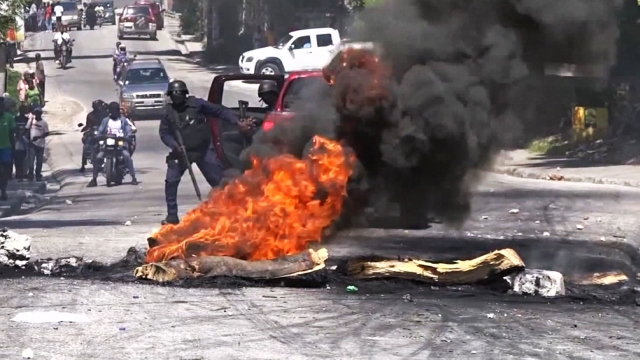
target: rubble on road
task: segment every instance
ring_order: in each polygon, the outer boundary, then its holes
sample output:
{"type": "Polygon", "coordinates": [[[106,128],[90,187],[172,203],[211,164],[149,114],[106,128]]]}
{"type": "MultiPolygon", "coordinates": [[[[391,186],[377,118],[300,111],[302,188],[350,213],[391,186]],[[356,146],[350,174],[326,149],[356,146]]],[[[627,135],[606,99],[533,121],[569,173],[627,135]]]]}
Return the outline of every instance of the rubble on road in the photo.
{"type": "Polygon", "coordinates": [[[79,257],[72,256],[68,257],[53,259],[44,259],[35,261],[33,264],[37,272],[47,275],[57,274],[64,273],[70,270],[79,268],[84,264],[83,259],[79,257]]]}
{"type": "Polygon", "coordinates": [[[18,234],[5,228],[0,231],[0,266],[4,266],[26,268],[30,259],[31,251],[31,238],[27,236],[18,234]]]}
{"type": "Polygon", "coordinates": [[[531,269],[526,269],[505,279],[510,282],[512,290],[514,293],[522,295],[532,295],[546,297],[554,297],[566,295],[565,294],[564,276],[560,273],[555,271],[531,269]]]}

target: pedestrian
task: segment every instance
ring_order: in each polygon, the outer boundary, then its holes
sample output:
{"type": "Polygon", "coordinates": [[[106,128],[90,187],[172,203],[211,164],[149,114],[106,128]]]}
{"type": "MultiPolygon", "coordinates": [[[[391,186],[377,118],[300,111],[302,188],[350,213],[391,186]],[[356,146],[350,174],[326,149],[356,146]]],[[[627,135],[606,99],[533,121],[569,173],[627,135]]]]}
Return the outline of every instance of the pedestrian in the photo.
{"type": "Polygon", "coordinates": [[[254,49],[258,49],[263,47],[265,37],[262,28],[258,26],[255,30],[253,36],[253,43],[254,49]]]}
{"type": "Polygon", "coordinates": [[[35,181],[43,181],[42,170],[46,142],[45,138],[49,136],[49,128],[48,123],[42,118],[42,108],[37,107],[32,110],[32,115],[27,124],[26,129],[28,129],[30,134],[30,141],[28,165],[28,178],[31,182],[34,178],[34,163],[35,165],[35,181]]]}
{"type": "Polygon", "coordinates": [[[38,32],[46,30],[45,29],[45,10],[44,6],[40,6],[42,7],[39,7],[37,12],[38,32]]]}
{"type": "Polygon", "coordinates": [[[27,152],[29,145],[29,133],[26,128],[29,119],[28,108],[25,104],[19,107],[19,113],[15,117],[15,132],[14,130],[15,137],[13,157],[13,160],[15,168],[15,178],[21,181],[27,179],[27,152]]]}
{"type": "Polygon", "coordinates": [[[38,26],[37,16],[38,12],[37,6],[34,1],[30,6],[29,13],[29,18],[28,16],[30,31],[33,32],[37,32],[38,26]]]}
{"type": "Polygon", "coordinates": [[[179,80],[169,82],[167,94],[171,103],[167,108],[167,114],[161,121],[159,130],[161,141],[172,150],[166,158],[167,168],[165,180],[165,195],[168,214],[162,224],[179,224],[177,197],[177,193],[181,178],[191,162],[196,164],[212,188],[218,186],[223,176],[223,165],[216,153],[212,139],[211,128],[206,118],[215,118],[237,126],[242,133],[247,132],[251,130],[250,122],[239,118],[226,107],[209,103],[205,100],[191,96],[185,83],[179,80]],[[179,143],[178,132],[184,143],[179,143]]]}
{"type": "Polygon", "coordinates": [[[64,9],[60,2],[58,1],[53,9],[56,19],[56,30],[60,28],[62,25],[62,18],[64,11],[64,9]]]}
{"type": "Polygon", "coordinates": [[[24,71],[17,85],[18,99],[21,103],[25,103],[25,105],[27,101],[26,94],[28,87],[28,82],[27,82],[30,76],[28,69],[27,71],[24,71]]]}
{"type": "Polygon", "coordinates": [[[47,2],[46,4],[45,13],[46,32],[51,32],[52,30],[52,14],[53,10],[51,2],[47,2]]]}
{"type": "Polygon", "coordinates": [[[38,88],[40,92],[42,100],[42,105],[44,106],[46,102],[45,99],[45,83],[46,77],[44,65],[40,53],[36,53],[35,56],[36,63],[35,68],[35,74],[37,82],[38,88]]]}
{"type": "Polygon", "coordinates": [[[14,137],[14,130],[15,124],[13,115],[5,111],[5,100],[3,96],[0,100],[0,200],[4,201],[8,200],[7,191],[8,182],[12,174],[12,165],[13,161],[12,152],[14,137]]]}
{"type": "Polygon", "coordinates": [[[41,96],[40,92],[36,86],[36,82],[35,78],[28,78],[28,87],[26,91],[26,100],[27,104],[32,108],[41,107],[41,96]]]}

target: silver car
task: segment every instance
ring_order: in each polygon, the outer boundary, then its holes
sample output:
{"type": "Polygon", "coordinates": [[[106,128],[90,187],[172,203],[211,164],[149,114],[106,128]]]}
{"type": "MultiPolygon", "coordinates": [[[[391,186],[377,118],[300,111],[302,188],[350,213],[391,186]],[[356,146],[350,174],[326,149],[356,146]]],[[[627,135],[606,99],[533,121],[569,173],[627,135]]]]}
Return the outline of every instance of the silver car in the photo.
{"type": "Polygon", "coordinates": [[[170,80],[163,65],[159,59],[144,59],[135,61],[126,68],[119,82],[119,98],[121,106],[127,110],[130,118],[135,119],[147,118],[154,119],[158,119],[165,115],[166,96],[165,96],[168,86],[170,80]]]}

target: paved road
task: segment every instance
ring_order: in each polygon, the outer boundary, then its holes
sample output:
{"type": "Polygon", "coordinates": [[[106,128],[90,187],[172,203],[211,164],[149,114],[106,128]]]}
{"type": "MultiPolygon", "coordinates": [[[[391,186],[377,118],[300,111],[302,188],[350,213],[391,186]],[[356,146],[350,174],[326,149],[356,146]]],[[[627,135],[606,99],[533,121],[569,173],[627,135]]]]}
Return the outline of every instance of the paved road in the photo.
{"type": "MultiPolygon", "coordinates": [[[[630,306],[541,301],[422,288],[409,284],[363,283],[359,295],[345,295],[344,284],[321,290],[300,290],[233,287],[229,288],[175,288],[83,280],[29,278],[0,280],[0,312],[3,322],[0,331],[0,358],[17,358],[24,348],[31,347],[39,358],[74,359],[313,359],[404,359],[423,358],[476,359],[634,358],[640,356],[636,339],[638,308],[630,306]],[[35,325],[8,322],[18,311],[51,310],[86,313],[93,322],[86,324],[35,325]],[[401,300],[409,292],[414,302],[401,300]]],[[[456,238],[485,236],[511,238],[536,236],[540,247],[522,253],[529,265],[563,269],[579,249],[555,251],[542,235],[546,230],[552,234],[548,239],[564,238],[615,241],[614,234],[624,233],[630,243],[637,244],[638,226],[635,217],[640,201],[640,191],[619,187],[537,181],[490,175],[479,189],[470,221],[462,229],[452,230],[438,225],[427,232],[376,233],[361,237],[339,237],[328,246],[332,255],[349,255],[374,251],[385,255],[429,254],[429,243],[459,247],[456,238]],[[521,210],[516,216],[508,213],[512,207],[521,210]],[[584,224],[585,230],[576,230],[577,223],[584,224]],[[428,241],[420,237],[434,233],[428,241]]],[[[139,123],[139,145],[135,159],[142,183],[138,186],[84,188],[89,179],[72,171],[80,162],[79,134],[73,133],[56,138],[57,153],[67,155],[69,173],[54,203],[34,214],[5,220],[0,224],[32,236],[34,257],[77,255],[107,261],[121,257],[128,247],[142,242],[164,215],[163,188],[164,147],[157,138],[157,120],[139,123]],[[134,224],[128,228],[122,224],[129,219],[134,224]]],[[[110,44],[116,40],[113,26],[98,30],[71,33],[77,40],[74,67],[63,72],[48,65],[51,87],[88,105],[94,98],[115,99],[114,86],[110,79],[110,44]]],[[[170,74],[186,79],[195,95],[205,95],[213,75],[175,57],[167,34],[162,33],[159,41],[125,41],[128,47],[142,56],[161,56],[170,74]]],[[[195,196],[186,181],[179,191],[182,212],[195,205],[195,196]]],[[[47,58],[51,35],[43,34],[33,40],[47,58]]],[[[250,96],[237,89],[236,97],[250,96]]]]}

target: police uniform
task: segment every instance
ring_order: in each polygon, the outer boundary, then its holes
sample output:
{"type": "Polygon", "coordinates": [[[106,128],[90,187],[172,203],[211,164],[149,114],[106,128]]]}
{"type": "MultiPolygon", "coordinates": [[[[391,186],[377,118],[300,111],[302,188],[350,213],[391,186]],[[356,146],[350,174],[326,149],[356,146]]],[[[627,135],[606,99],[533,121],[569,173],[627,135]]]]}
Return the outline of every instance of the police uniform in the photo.
{"type": "Polygon", "coordinates": [[[234,125],[238,123],[238,117],[224,106],[212,104],[200,98],[189,96],[186,100],[186,104],[178,109],[170,104],[167,109],[167,115],[161,120],[159,132],[162,142],[173,151],[166,157],[167,169],[165,180],[165,193],[168,215],[167,219],[173,218],[177,220],[178,208],[177,203],[177,192],[179,184],[184,173],[187,169],[187,165],[183,159],[184,155],[180,153],[180,146],[174,132],[179,131],[190,163],[196,164],[211,187],[218,186],[223,177],[224,168],[213,147],[211,129],[206,117],[216,118],[234,125]]]}

